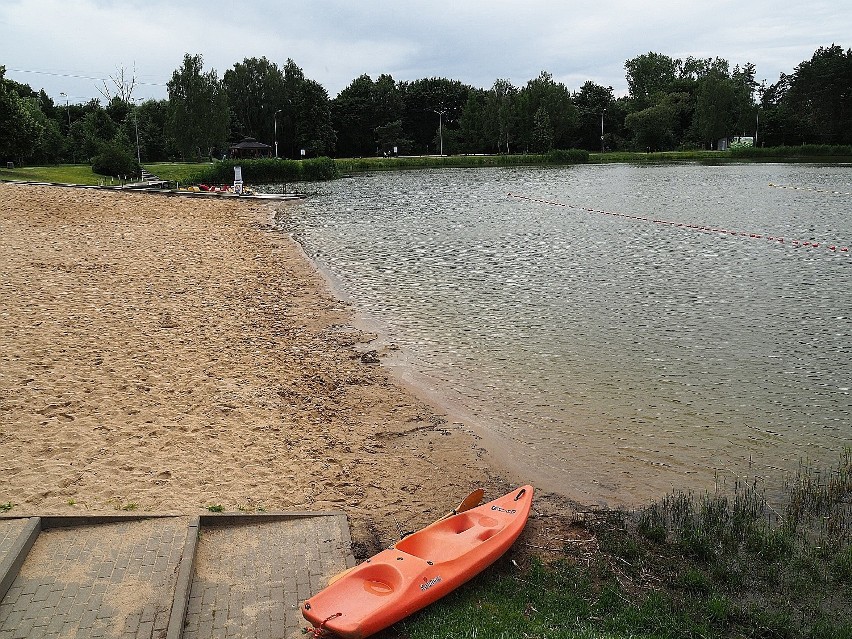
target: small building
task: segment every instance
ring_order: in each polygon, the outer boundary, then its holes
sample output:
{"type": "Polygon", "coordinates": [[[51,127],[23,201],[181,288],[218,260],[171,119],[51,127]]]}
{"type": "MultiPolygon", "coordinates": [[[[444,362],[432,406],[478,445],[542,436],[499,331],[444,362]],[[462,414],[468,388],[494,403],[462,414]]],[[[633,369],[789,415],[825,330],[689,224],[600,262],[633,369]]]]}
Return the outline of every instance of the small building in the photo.
{"type": "Polygon", "coordinates": [[[252,158],[271,157],[272,153],[272,146],[259,142],[255,138],[247,137],[240,142],[230,146],[230,157],[235,159],[240,158],[252,158]]]}
{"type": "Polygon", "coordinates": [[[721,151],[739,147],[749,147],[754,146],[754,136],[735,136],[733,137],[720,139],[717,143],[717,149],[721,151]]]}

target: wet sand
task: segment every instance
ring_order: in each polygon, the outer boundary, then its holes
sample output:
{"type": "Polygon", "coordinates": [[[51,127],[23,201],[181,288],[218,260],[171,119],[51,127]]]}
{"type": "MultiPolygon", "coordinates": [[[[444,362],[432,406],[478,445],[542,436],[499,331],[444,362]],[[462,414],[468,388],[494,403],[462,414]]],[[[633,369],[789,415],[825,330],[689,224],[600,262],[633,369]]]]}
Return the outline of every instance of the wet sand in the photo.
{"type": "MultiPolygon", "coordinates": [[[[400,527],[408,531],[434,520],[478,485],[494,496],[516,479],[490,467],[476,438],[393,381],[382,366],[360,356],[371,337],[353,327],[351,309],[331,295],[296,243],[270,226],[273,212],[267,205],[243,201],[198,200],[118,192],[0,184],[0,459],[0,503],[14,503],[13,512],[192,511],[220,505],[226,510],[337,509],[349,515],[354,539],[366,549],[392,542],[400,527]]],[[[543,495],[537,506],[547,511],[549,502],[543,495]]]]}

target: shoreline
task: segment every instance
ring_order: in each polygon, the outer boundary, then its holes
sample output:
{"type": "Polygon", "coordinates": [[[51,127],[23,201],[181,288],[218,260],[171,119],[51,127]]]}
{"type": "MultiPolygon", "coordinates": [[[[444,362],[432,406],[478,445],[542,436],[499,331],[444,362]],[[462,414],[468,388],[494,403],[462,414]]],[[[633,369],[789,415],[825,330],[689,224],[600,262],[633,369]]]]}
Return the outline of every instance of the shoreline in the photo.
{"type": "MultiPolygon", "coordinates": [[[[354,347],[362,354],[374,353],[393,381],[418,400],[425,403],[438,415],[442,415],[452,427],[462,430],[476,441],[486,464],[500,476],[514,484],[533,483],[539,491],[545,491],[559,496],[577,506],[583,503],[585,508],[595,500],[589,496],[585,502],[582,495],[571,495],[553,479],[549,479],[534,471],[530,474],[523,471],[524,465],[512,451],[513,442],[496,433],[461,404],[452,400],[435,387],[439,382],[418,371],[396,344],[391,339],[381,320],[371,317],[355,308],[345,290],[332,273],[311,258],[301,243],[289,232],[282,230],[301,253],[305,260],[323,281],[331,295],[349,306],[351,310],[351,323],[365,338],[354,347]]],[[[272,223],[278,227],[278,209],[272,223]]],[[[607,507],[602,502],[596,506],[607,507]]]]}
{"type": "Polygon", "coordinates": [[[559,470],[540,464],[542,460],[531,457],[510,438],[500,434],[494,427],[495,421],[475,414],[473,410],[446,390],[446,383],[423,372],[413,360],[412,354],[394,342],[383,320],[356,308],[351,298],[335,274],[313,259],[305,248],[292,234],[283,228],[284,224],[278,219],[285,217],[285,209],[276,207],[273,223],[297,247],[304,259],[323,281],[329,293],[349,307],[353,326],[367,337],[355,347],[361,352],[374,354],[393,381],[418,400],[429,406],[434,413],[444,416],[453,427],[460,429],[475,440],[488,467],[509,483],[516,484],[532,483],[537,490],[551,495],[570,504],[572,510],[625,508],[629,509],[642,508],[647,502],[643,500],[627,501],[617,497],[607,497],[572,488],[559,470]]]}
{"type": "MultiPolygon", "coordinates": [[[[248,202],[146,198],[137,194],[0,185],[5,207],[0,216],[3,300],[0,304],[5,326],[0,342],[0,433],[6,441],[0,455],[0,503],[15,503],[12,513],[37,511],[57,513],[197,509],[219,504],[226,510],[338,509],[349,515],[354,543],[368,553],[398,537],[397,527],[418,528],[439,517],[477,486],[496,496],[506,485],[475,438],[393,381],[385,368],[361,361],[356,345],[367,336],[353,325],[352,309],[332,296],[295,241],[271,227],[269,206],[248,202]]],[[[566,513],[567,501],[539,493],[536,510],[566,513]]]]}

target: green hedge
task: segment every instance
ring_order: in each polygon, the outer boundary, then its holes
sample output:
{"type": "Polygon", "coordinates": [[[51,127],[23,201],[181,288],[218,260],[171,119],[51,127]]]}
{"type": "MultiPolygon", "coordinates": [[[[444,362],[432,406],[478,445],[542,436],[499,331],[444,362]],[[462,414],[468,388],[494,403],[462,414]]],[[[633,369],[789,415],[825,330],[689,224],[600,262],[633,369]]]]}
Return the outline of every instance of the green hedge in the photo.
{"type": "Polygon", "coordinates": [[[548,152],[545,157],[548,164],[572,164],[587,163],[589,158],[589,151],[578,149],[569,149],[565,150],[559,149],[548,152]]]}
{"type": "Polygon", "coordinates": [[[327,156],[302,160],[295,160],[268,158],[260,159],[228,160],[216,162],[192,176],[191,182],[215,184],[231,184],[234,179],[234,166],[242,166],[242,179],[247,184],[256,184],[307,181],[323,181],[337,178],[339,174],[335,162],[327,156]]]}
{"type": "Polygon", "coordinates": [[[811,145],[764,147],[735,147],[730,150],[731,156],[735,158],[753,158],[757,159],[766,158],[799,158],[852,157],[852,146],[846,145],[811,145]]]}
{"type": "Polygon", "coordinates": [[[555,150],[545,154],[517,154],[432,156],[349,158],[335,160],[339,170],[345,173],[367,171],[453,167],[457,168],[528,165],[563,165],[584,163],[588,161],[589,155],[588,151],[577,149],[555,150]]]}

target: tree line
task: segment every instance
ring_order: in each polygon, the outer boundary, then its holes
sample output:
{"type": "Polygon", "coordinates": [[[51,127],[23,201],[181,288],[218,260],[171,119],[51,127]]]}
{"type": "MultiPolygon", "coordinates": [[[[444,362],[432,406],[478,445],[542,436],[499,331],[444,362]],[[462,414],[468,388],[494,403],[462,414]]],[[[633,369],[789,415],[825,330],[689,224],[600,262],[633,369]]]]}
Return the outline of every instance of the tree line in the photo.
{"type": "Polygon", "coordinates": [[[811,58],[771,84],[757,80],[753,63],[731,66],[724,58],[680,59],[652,52],[625,61],[628,95],[615,98],[613,89],[588,81],[573,91],[544,71],[521,86],[500,78],[487,90],[440,77],[398,82],[389,75],[357,77],[333,99],[290,58],[281,66],[265,58],[246,58],[219,76],[215,70],[205,70],[202,56],[186,54],[167,84],[168,99],[139,101],[132,96],[135,80],[120,74],[114,95],[104,91],[105,105],[95,99],[83,104],[56,103],[42,91],[6,78],[0,66],[0,159],[30,164],[146,162],[224,157],[230,144],[249,136],[274,147],[274,155],[289,158],[322,156],[361,157],[389,154],[444,154],[543,153],[554,149],[621,150],[627,151],[713,149],[721,138],[750,135],[757,145],[852,144],[852,50],[833,45],[817,49],[811,58]]]}

